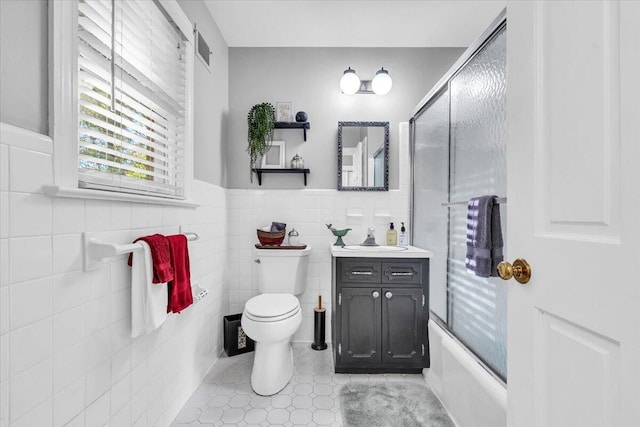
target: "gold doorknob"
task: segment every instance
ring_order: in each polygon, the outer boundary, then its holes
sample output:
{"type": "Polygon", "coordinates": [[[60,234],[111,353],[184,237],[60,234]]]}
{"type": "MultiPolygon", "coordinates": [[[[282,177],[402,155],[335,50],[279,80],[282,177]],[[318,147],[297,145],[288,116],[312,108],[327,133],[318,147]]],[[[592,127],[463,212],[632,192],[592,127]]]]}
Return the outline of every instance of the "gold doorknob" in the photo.
{"type": "Polygon", "coordinates": [[[499,263],[497,267],[497,271],[500,277],[504,280],[508,280],[514,277],[518,282],[522,284],[526,284],[530,280],[531,274],[531,268],[527,261],[523,259],[516,259],[513,263],[513,265],[508,262],[503,261],[499,263]]]}

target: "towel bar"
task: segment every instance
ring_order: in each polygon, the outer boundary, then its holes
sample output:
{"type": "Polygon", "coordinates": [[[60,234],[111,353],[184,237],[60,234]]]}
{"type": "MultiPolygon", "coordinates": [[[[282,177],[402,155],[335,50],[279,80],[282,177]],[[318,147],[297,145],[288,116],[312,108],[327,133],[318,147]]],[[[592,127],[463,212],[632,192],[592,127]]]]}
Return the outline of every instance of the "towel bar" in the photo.
{"type": "MultiPolygon", "coordinates": [[[[442,203],[441,206],[446,207],[454,206],[458,206],[462,205],[467,206],[468,202],[469,201],[461,201],[459,202],[452,202],[442,203]]],[[[501,197],[503,198],[496,198],[496,203],[501,204],[506,204],[507,202],[507,198],[505,197],[501,197]]]]}
{"type": "MultiPolygon", "coordinates": [[[[124,244],[106,243],[95,237],[96,233],[85,232],[83,235],[83,268],[84,272],[97,270],[102,264],[103,258],[109,258],[133,252],[142,249],[142,245],[139,243],[124,244]]],[[[185,232],[181,233],[186,236],[188,241],[194,241],[199,239],[198,234],[193,232],[185,232]]]]}

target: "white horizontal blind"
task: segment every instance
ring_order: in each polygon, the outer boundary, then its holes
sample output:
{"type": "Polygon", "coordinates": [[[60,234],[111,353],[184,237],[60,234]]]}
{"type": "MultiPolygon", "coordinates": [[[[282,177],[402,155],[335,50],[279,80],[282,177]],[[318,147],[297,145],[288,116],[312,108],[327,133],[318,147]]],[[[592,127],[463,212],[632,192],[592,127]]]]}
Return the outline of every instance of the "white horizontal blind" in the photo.
{"type": "Polygon", "coordinates": [[[79,185],[83,187],[184,198],[185,115],[187,98],[186,65],[186,45],[183,35],[170,22],[158,2],[146,0],[79,0],[78,7],[79,50],[78,54],[79,134],[79,185]]]}

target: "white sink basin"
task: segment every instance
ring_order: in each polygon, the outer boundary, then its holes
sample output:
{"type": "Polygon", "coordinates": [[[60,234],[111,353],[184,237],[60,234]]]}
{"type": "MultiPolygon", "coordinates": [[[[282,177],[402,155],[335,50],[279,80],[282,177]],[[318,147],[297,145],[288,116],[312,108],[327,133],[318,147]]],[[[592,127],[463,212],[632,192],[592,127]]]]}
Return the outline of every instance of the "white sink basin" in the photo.
{"type": "Polygon", "coordinates": [[[397,258],[401,259],[408,258],[429,258],[433,255],[431,252],[412,246],[403,247],[397,246],[371,246],[347,245],[343,247],[331,245],[330,250],[333,257],[343,257],[356,258],[360,257],[377,258],[397,258]]]}
{"type": "Polygon", "coordinates": [[[354,250],[366,252],[388,252],[405,251],[409,248],[400,246],[371,246],[349,245],[345,245],[342,249],[349,250],[354,250]]]}

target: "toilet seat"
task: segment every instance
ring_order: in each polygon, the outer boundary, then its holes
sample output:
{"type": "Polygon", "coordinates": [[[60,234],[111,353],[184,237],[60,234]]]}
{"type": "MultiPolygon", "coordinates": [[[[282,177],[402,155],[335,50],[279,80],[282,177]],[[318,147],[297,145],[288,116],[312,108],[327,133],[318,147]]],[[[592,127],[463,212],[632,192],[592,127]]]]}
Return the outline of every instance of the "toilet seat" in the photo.
{"type": "Polygon", "coordinates": [[[301,310],[299,302],[297,298],[290,294],[262,294],[252,298],[246,302],[243,315],[252,320],[258,322],[274,322],[284,320],[294,316],[301,310]]]}

